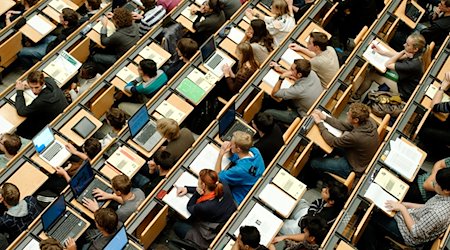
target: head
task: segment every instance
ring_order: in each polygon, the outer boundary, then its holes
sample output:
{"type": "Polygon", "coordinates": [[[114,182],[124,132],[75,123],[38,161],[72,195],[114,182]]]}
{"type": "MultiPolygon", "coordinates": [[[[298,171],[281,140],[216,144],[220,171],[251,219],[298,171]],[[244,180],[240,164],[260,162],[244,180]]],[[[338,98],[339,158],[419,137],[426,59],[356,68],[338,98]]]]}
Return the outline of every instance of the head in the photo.
{"type": "Polygon", "coordinates": [[[328,43],[328,39],[326,35],[324,33],[320,32],[311,32],[310,37],[309,41],[308,39],[307,47],[310,51],[317,52],[321,52],[326,50],[328,43]]]}
{"type": "Polygon", "coordinates": [[[242,68],[243,65],[248,62],[250,65],[250,67],[256,70],[259,67],[255,60],[253,50],[250,44],[250,43],[245,42],[243,43],[239,43],[236,48],[236,54],[239,60],[239,68],[242,68]]]}
{"type": "Polygon", "coordinates": [[[436,177],[434,182],[432,183],[436,193],[439,194],[446,196],[450,196],[450,168],[443,168],[445,169],[441,169],[436,173],[436,177]]]}
{"type": "Polygon", "coordinates": [[[333,181],[333,182],[322,188],[321,195],[322,199],[327,202],[330,206],[337,207],[338,209],[343,207],[348,197],[348,189],[346,186],[339,182],[333,181]]]}
{"type": "Polygon", "coordinates": [[[118,217],[116,213],[113,209],[109,208],[101,208],[95,212],[94,215],[96,226],[100,231],[104,231],[105,232],[109,235],[113,234],[116,230],[118,225],[118,217]]]}
{"type": "Polygon", "coordinates": [[[438,5],[439,10],[444,13],[449,13],[450,11],[450,0],[441,0],[439,4],[438,5]]]}
{"type": "Polygon", "coordinates": [[[87,0],[85,3],[85,7],[90,11],[96,10],[100,9],[101,4],[101,0],[87,0]]]}
{"type": "Polygon", "coordinates": [[[306,219],[307,221],[305,226],[303,229],[305,236],[305,240],[309,242],[310,243],[315,244],[313,243],[320,245],[325,238],[328,232],[328,229],[326,221],[322,218],[315,216],[317,217],[307,217],[306,219]]]}
{"type": "Polygon", "coordinates": [[[260,239],[261,237],[259,232],[257,228],[253,226],[241,226],[239,230],[240,231],[239,235],[237,239],[237,243],[239,247],[240,250],[255,249],[260,245],[260,239]]]}
{"type": "Polygon", "coordinates": [[[23,4],[26,6],[31,7],[35,5],[39,0],[23,0],[23,4]]]}
{"type": "Polygon", "coordinates": [[[274,41],[272,35],[270,35],[267,29],[266,25],[264,21],[260,19],[255,19],[251,21],[250,25],[246,31],[246,36],[250,38],[250,43],[261,43],[266,47],[269,52],[273,51],[274,45],[274,41]]]}
{"type": "Polygon", "coordinates": [[[294,78],[297,80],[304,77],[308,77],[311,71],[311,65],[309,61],[305,59],[296,59],[292,65],[291,66],[290,70],[293,74],[294,78]]]}
{"type": "Polygon", "coordinates": [[[78,25],[79,17],[77,13],[73,10],[69,8],[64,8],[63,10],[62,8],[62,12],[60,15],[60,20],[61,24],[65,27],[73,27],[78,25]]]}
{"type": "Polygon", "coordinates": [[[120,28],[124,28],[129,27],[133,24],[133,19],[131,13],[132,12],[130,12],[124,8],[116,8],[113,13],[114,13],[112,20],[116,27],[120,29],[120,28]]]}
{"type": "Polygon", "coordinates": [[[223,193],[223,186],[219,181],[218,174],[213,170],[208,169],[204,169],[199,172],[198,185],[199,188],[205,191],[214,192],[217,198],[218,197],[222,197],[223,193]]]}
{"type": "Polygon", "coordinates": [[[240,131],[236,131],[235,133],[234,131],[231,141],[231,152],[234,153],[248,153],[250,148],[253,146],[253,143],[251,135],[245,132],[240,131]]]}
{"type": "Polygon", "coordinates": [[[426,45],[426,43],[425,39],[419,32],[409,35],[404,45],[404,48],[406,52],[414,54],[421,54],[423,51],[426,45]]]}
{"type": "Polygon", "coordinates": [[[126,114],[121,109],[117,108],[112,108],[107,112],[106,117],[106,119],[109,124],[116,130],[121,130],[125,124],[126,120],[126,114]]]}
{"type": "Polygon", "coordinates": [[[274,0],[272,3],[271,8],[271,12],[277,17],[282,16],[289,13],[288,5],[286,1],[284,0],[274,0]]]}
{"type": "Polygon", "coordinates": [[[118,175],[114,177],[113,178],[111,181],[112,187],[115,194],[119,196],[124,195],[128,195],[131,191],[131,182],[130,178],[126,175],[122,174],[123,175],[118,175]]]}
{"type": "Polygon", "coordinates": [[[177,43],[176,51],[180,57],[186,60],[190,60],[198,50],[199,48],[197,42],[190,38],[181,38],[177,43]]]}
{"type": "Polygon", "coordinates": [[[59,242],[59,241],[53,238],[48,238],[46,239],[41,241],[39,245],[40,245],[40,250],[62,250],[64,249],[62,245],[59,242]]]}
{"type": "Polygon", "coordinates": [[[220,5],[219,0],[209,0],[204,3],[206,13],[220,13],[221,9],[220,5]]]}
{"type": "Polygon", "coordinates": [[[34,71],[30,73],[27,78],[27,82],[33,94],[38,95],[42,91],[44,84],[44,74],[41,72],[43,71],[34,71]]]}
{"type": "Polygon", "coordinates": [[[157,74],[157,66],[155,62],[153,60],[149,59],[145,59],[141,61],[140,60],[138,70],[141,77],[146,76],[150,78],[155,77],[157,74]]]}
{"type": "Polygon", "coordinates": [[[20,192],[16,185],[6,182],[1,188],[0,193],[3,198],[3,204],[7,206],[8,207],[12,207],[16,206],[19,202],[20,198],[20,192]]]}
{"type": "Polygon", "coordinates": [[[91,79],[95,77],[97,73],[95,68],[94,64],[87,63],[89,64],[83,64],[80,69],[79,77],[82,79],[91,79]]]}
{"type": "Polygon", "coordinates": [[[168,118],[163,118],[157,121],[157,129],[160,134],[165,138],[170,141],[177,139],[180,135],[180,129],[178,124],[174,119],[168,118]]]}
{"type": "Polygon", "coordinates": [[[260,131],[265,134],[271,132],[274,126],[274,122],[273,117],[269,114],[262,112],[260,112],[256,114],[252,122],[252,127],[259,131],[260,131]]]}
{"type": "Polygon", "coordinates": [[[101,150],[101,144],[99,140],[95,138],[90,138],[88,139],[87,139],[83,146],[83,151],[88,155],[89,159],[93,159],[101,150]]]}
{"type": "Polygon", "coordinates": [[[360,125],[364,123],[369,119],[370,111],[369,107],[366,105],[362,103],[352,103],[349,108],[349,110],[347,113],[347,121],[353,125],[360,125]]]}
{"type": "Polygon", "coordinates": [[[149,10],[154,8],[156,5],[156,0],[141,0],[142,3],[145,9],[145,10],[149,10]]]}
{"type": "Polygon", "coordinates": [[[16,155],[18,151],[19,151],[22,145],[20,138],[20,137],[15,134],[6,133],[1,135],[0,136],[0,151],[1,151],[8,154],[12,156],[16,155]]]}
{"type": "Polygon", "coordinates": [[[162,169],[167,171],[171,169],[174,164],[174,160],[170,152],[163,150],[155,152],[155,153],[153,157],[153,160],[155,163],[157,165],[162,169]]]}

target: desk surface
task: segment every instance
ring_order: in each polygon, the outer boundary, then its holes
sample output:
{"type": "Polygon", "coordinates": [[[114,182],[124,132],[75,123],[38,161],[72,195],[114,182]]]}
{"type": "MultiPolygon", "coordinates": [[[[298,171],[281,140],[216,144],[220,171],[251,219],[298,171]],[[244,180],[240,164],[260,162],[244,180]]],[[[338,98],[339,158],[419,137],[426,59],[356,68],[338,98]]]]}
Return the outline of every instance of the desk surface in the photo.
{"type": "Polygon", "coordinates": [[[66,136],[69,140],[73,141],[76,145],[81,147],[87,139],[91,137],[102,125],[102,122],[100,121],[91,114],[85,110],[84,109],[80,109],[60,130],[60,132],[66,136]],[[94,123],[96,127],[87,137],[86,139],[83,138],[72,130],[72,129],[83,117],[87,117],[90,121],[94,123]]]}
{"type": "Polygon", "coordinates": [[[52,28],[48,33],[42,34],[30,26],[28,23],[23,26],[20,30],[22,33],[35,43],[39,42],[40,40],[46,36],[52,31],[56,28],[56,25],[52,23],[52,22],[42,15],[40,14],[36,15],[39,16],[42,21],[50,25],[52,28]]]}
{"type": "Polygon", "coordinates": [[[307,138],[314,142],[317,145],[328,154],[332,152],[333,151],[333,147],[332,147],[326,143],[322,136],[318,126],[315,123],[311,128],[309,132],[307,134],[307,138]]]}
{"type": "Polygon", "coordinates": [[[180,14],[176,19],[177,22],[181,24],[190,31],[190,32],[195,33],[195,31],[193,27],[193,22],[192,22],[187,18],[184,16],[180,14]]]}
{"type": "Polygon", "coordinates": [[[307,39],[308,39],[311,32],[321,32],[327,35],[328,38],[330,39],[332,35],[325,30],[320,26],[317,24],[313,22],[311,22],[300,35],[297,39],[297,40],[302,46],[306,47],[307,45],[307,39]]]}
{"type": "MultiPolygon", "coordinates": [[[[170,53],[165,50],[159,45],[156,43],[152,43],[145,47],[147,47],[157,53],[157,54],[161,57],[156,60],[152,58],[148,58],[148,59],[152,59],[157,63],[157,67],[158,69],[160,68],[170,59],[171,55],[170,53]]],[[[140,53],[133,61],[137,64],[144,59],[140,53]]]]}
{"type": "Polygon", "coordinates": [[[16,4],[15,1],[11,0],[1,0],[0,3],[0,15],[2,15],[8,11],[12,7],[16,4]]]}
{"type": "Polygon", "coordinates": [[[37,190],[39,188],[43,185],[48,178],[48,176],[37,168],[32,165],[28,162],[26,162],[6,181],[16,185],[20,191],[21,199],[27,196],[34,194],[37,190]]]}
{"type": "Polygon", "coordinates": [[[424,15],[425,11],[417,2],[413,0],[411,2],[421,13],[419,17],[416,22],[415,22],[405,15],[406,3],[408,2],[404,0],[402,0],[397,8],[394,13],[399,18],[412,29],[414,29],[419,22],[423,15],[424,15]]]}
{"type": "Polygon", "coordinates": [[[19,116],[17,113],[15,106],[12,105],[8,103],[5,103],[0,109],[0,116],[2,116],[5,120],[9,121],[16,129],[26,118],[26,117],[19,116]]]}
{"type": "MultiPolygon", "coordinates": [[[[50,6],[50,4],[46,6],[42,12],[44,13],[55,21],[59,23],[60,23],[60,16],[62,12],[50,6]]],[[[57,4],[63,4],[65,9],[66,7],[76,11],[79,7],[79,6],[69,0],[54,0],[52,1],[60,2],[62,2],[57,4]]]]}
{"type": "Polygon", "coordinates": [[[437,78],[441,80],[443,80],[445,76],[445,73],[450,71],[450,56],[449,56],[444,63],[441,68],[439,72],[438,73],[437,78]]]}

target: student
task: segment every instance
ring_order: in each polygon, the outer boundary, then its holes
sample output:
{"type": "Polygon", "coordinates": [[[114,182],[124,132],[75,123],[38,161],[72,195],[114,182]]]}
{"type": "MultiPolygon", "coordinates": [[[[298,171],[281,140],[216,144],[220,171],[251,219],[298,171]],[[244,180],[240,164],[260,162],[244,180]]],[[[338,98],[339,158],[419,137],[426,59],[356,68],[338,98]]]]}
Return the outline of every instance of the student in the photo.
{"type": "Polygon", "coordinates": [[[82,24],[87,21],[98,12],[101,6],[102,1],[100,0],[86,0],[84,4],[88,12],[80,18],[80,19],[79,23],[82,24]]]}
{"type": "Polygon", "coordinates": [[[78,83],[72,83],[69,88],[68,91],[72,101],[74,101],[84,92],[89,89],[92,84],[93,83],[99,78],[102,76],[96,72],[96,69],[94,65],[90,63],[86,63],[81,66],[80,71],[78,75],[78,83]]]}
{"type": "Polygon", "coordinates": [[[126,121],[128,117],[123,110],[122,110],[118,108],[111,108],[106,114],[106,124],[104,123],[100,129],[94,135],[94,137],[99,138],[101,144],[103,148],[111,142],[119,133],[125,125],[126,121]]]}
{"type": "Polygon", "coordinates": [[[347,113],[346,121],[341,121],[335,118],[327,116],[319,110],[314,110],[312,114],[314,121],[318,126],[321,134],[326,143],[332,147],[338,148],[343,150],[343,156],[337,157],[330,157],[311,160],[311,167],[322,172],[329,172],[345,178],[353,171],[358,175],[362,175],[378,148],[379,143],[377,130],[377,126],[369,119],[370,110],[367,105],[360,103],[351,104],[347,113]],[[335,128],[346,132],[340,137],[336,137],[327,130],[323,123],[326,122],[335,128]]]}
{"type": "Polygon", "coordinates": [[[198,187],[177,187],[177,195],[182,196],[188,193],[193,194],[187,205],[187,209],[191,214],[190,219],[193,223],[179,222],[174,225],[177,236],[183,239],[192,241],[201,249],[207,249],[210,244],[222,227],[236,210],[236,205],[234,202],[230,189],[227,184],[223,184],[219,182],[219,178],[217,174],[214,170],[204,169],[199,172],[198,187]]]}
{"type": "Polygon", "coordinates": [[[101,31],[101,43],[105,48],[99,51],[92,56],[92,60],[98,67],[98,72],[102,73],[108,69],[111,66],[134,45],[136,44],[140,37],[137,26],[133,24],[133,19],[131,13],[127,10],[123,8],[118,8],[113,11],[112,21],[116,28],[116,31],[111,36],[107,37],[107,25],[108,21],[106,16],[101,19],[102,26],[101,31]]]}
{"type": "Polygon", "coordinates": [[[145,103],[165,84],[167,83],[167,77],[163,70],[158,69],[156,64],[153,60],[149,59],[143,59],[139,64],[138,70],[139,74],[138,78],[126,84],[124,88],[124,92],[132,94],[130,98],[123,97],[118,101],[120,101],[119,108],[125,112],[129,115],[132,115],[145,103]]]}
{"type": "Polygon", "coordinates": [[[238,12],[240,8],[242,5],[240,1],[241,0],[219,0],[219,4],[225,15],[226,20],[230,20],[233,15],[237,12],[238,12]]]}
{"type": "Polygon", "coordinates": [[[259,232],[257,228],[253,226],[241,226],[239,229],[239,234],[235,243],[233,246],[232,250],[266,250],[267,248],[261,245],[260,244],[260,239],[261,237],[259,232]]]}
{"type": "Polygon", "coordinates": [[[173,78],[175,74],[179,72],[184,65],[189,62],[190,62],[191,59],[199,49],[197,42],[190,38],[181,38],[177,43],[176,48],[177,56],[178,54],[178,59],[174,62],[170,64],[166,65],[163,66],[162,69],[166,74],[169,80],[173,78]]]}
{"type": "Polygon", "coordinates": [[[373,70],[367,73],[364,81],[356,92],[351,96],[351,102],[359,101],[364,93],[369,89],[373,81],[375,81],[380,84],[385,83],[389,86],[391,92],[400,94],[401,98],[405,101],[407,101],[420,81],[424,71],[421,56],[426,43],[424,37],[417,33],[412,33],[407,39],[404,45],[404,50],[394,53],[382,50],[377,46],[373,44],[371,45],[376,52],[382,55],[390,57],[384,66],[398,76],[396,81],[381,75],[373,70]]]}
{"type": "Polygon", "coordinates": [[[257,132],[259,138],[254,145],[260,152],[266,165],[270,163],[281,148],[284,144],[283,135],[280,128],[274,121],[273,117],[269,114],[262,112],[257,113],[252,121],[252,126],[257,132]]]}
{"type": "Polygon", "coordinates": [[[0,135],[0,152],[3,154],[0,154],[0,171],[5,168],[8,162],[15,156],[22,146],[22,143],[20,137],[15,134],[6,133],[0,135]]]}
{"type": "Polygon", "coordinates": [[[4,183],[0,190],[0,203],[6,207],[7,212],[0,216],[0,233],[6,233],[9,235],[8,240],[9,244],[16,239],[23,231],[27,229],[28,225],[40,214],[41,210],[35,198],[31,196],[27,196],[20,200],[20,192],[18,188],[14,184],[10,183],[4,183]]]}
{"type": "Polygon", "coordinates": [[[171,154],[175,161],[177,160],[191,147],[195,140],[191,131],[187,128],[183,128],[181,129],[176,121],[170,118],[162,118],[157,121],[157,130],[168,142],[166,146],[163,146],[163,149],[171,154]]]}
{"type": "MultiPolygon", "coordinates": [[[[13,7],[8,11],[5,14],[5,23],[0,24],[0,28],[4,28],[6,23],[6,26],[10,25],[15,19],[20,18],[23,13],[28,10],[38,2],[38,0],[21,0],[13,7]]],[[[26,23],[24,19],[22,17],[22,21],[17,22],[21,24],[14,26],[14,29],[18,30],[26,23]]]]}
{"type": "Polygon", "coordinates": [[[321,82],[323,88],[326,89],[328,85],[337,73],[339,69],[339,61],[336,52],[333,47],[327,46],[329,41],[325,33],[317,32],[311,32],[307,44],[307,49],[295,43],[291,43],[288,47],[295,51],[299,51],[305,54],[310,57],[311,69],[316,72],[321,82]]]}
{"type": "Polygon", "coordinates": [[[88,250],[102,250],[110,241],[114,236],[117,230],[119,225],[120,217],[113,209],[109,208],[101,208],[94,212],[94,218],[96,227],[100,232],[92,241],[92,242],[88,248],[88,250]]]}
{"type": "Polygon", "coordinates": [[[259,18],[263,20],[266,24],[269,33],[273,36],[276,46],[279,46],[285,37],[294,29],[295,25],[295,20],[293,16],[293,13],[289,10],[287,2],[284,0],[273,0],[271,8],[271,13],[274,14],[274,17],[270,16],[260,16],[256,11],[251,9],[247,9],[245,15],[251,20],[255,18],[259,18]]]}
{"type": "Polygon", "coordinates": [[[288,71],[283,69],[276,62],[271,62],[270,65],[272,67],[281,74],[271,93],[272,98],[278,101],[285,100],[289,101],[289,107],[293,107],[286,110],[269,109],[264,112],[269,114],[276,120],[290,125],[295,119],[297,117],[304,117],[308,111],[323,91],[320,80],[315,72],[311,70],[311,65],[309,61],[305,59],[296,59],[288,71]],[[290,80],[295,81],[293,85],[285,89],[281,89],[281,85],[285,78],[289,78],[290,80]]]}
{"type": "Polygon", "coordinates": [[[181,0],[158,0],[157,3],[157,4],[162,6],[162,7],[166,9],[166,13],[170,12],[179,4],[181,0]]]}
{"type": "Polygon", "coordinates": [[[139,33],[141,37],[145,35],[155,24],[165,16],[166,12],[166,10],[160,5],[156,5],[156,1],[154,0],[141,0],[144,8],[144,13],[143,15],[139,13],[133,12],[132,13],[133,19],[138,22],[139,22],[139,33]]]}
{"type": "Polygon", "coordinates": [[[259,19],[255,19],[250,22],[250,24],[245,33],[245,36],[242,42],[250,42],[254,55],[256,61],[258,65],[262,65],[269,55],[274,49],[274,40],[272,36],[267,29],[266,24],[263,20],[259,19]]]}
{"type": "Polygon", "coordinates": [[[358,249],[381,249],[380,244],[384,241],[378,238],[384,235],[388,235],[395,240],[408,246],[416,247],[434,240],[446,231],[450,223],[449,217],[450,215],[450,168],[445,168],[437,171],[435,179],[432,183],[436,195],[424,204],[420,204],[394,201],[387,201],[385,205],[387,209],[397,212],[393,218],[387,216],[381,212],[374,214],[359,242],[358,249]]]}
{"type": "Polygon", "coordinates": [[[16,133],[21,136],[27,139],[31,139],[33,137],[55,118],[64,111],[68,104],[63,92],[61,90],[56,84],[52,78],[44,77],[43,71],[32,71],[28,76],[26,81],[16,81],[16,94],[17,92],[15,103],[16,110],[18,115],[28,117],[17,129],[16,133]],[[30,88],[33,93],[36,97],[29,106],[25,105],[24,90],[30,88]]]}
{"type": "Polygon", "coordinates": [[[208,38],[212,35],[224,24],[226,20],[225,15],[220,6],[219,0],[208,0],[202,5],[200,9],[192,8],[191,13],[197,15],[197,17],[193,24],[193,29],[196,31],[193,35],[193,39],[199,44],[203,44],[206,40],[208,38]]]}
{"type": "MultiPolygon", "coordinates": [[[[132,213],[136,211],[141,202],[145,199],[145,195],[141,189],[137,188],[132,189],[130,180],[128,176],[122,174],[114,177],[111,181],[113,192],[112,194],[104,192],[104,191],[97,188],[93,190],[94,198],[101,200],[111,200],[115,201],[120,204],[119,208],[116,211],[118,217],[120,222],[124,223],[132,213]]],[[[87,198],[83,198],[83,205],[93,212],[97,211],[99,208],[98,201],[87,198]]]]}
{"type": "Polygon", "coordinates": [[[169,152],[165,151],[158,151],[153,155],[153,159],[148,161],[148,174],[144,177],[146,180],[143,185],[141,185],[144,192],[146,196],[150,194],[161,181],[166,178],[167,173],[170,171],[174,164],[174,161],[172,156],[169,152]]]}
{"type": "Polygon", "coordinates": [[[252,146],[252,137],[247,133],[241,131],[237,131],[233,133],[231,141],[225,141],[222,145],[215,166],[215,171],[219,173],[219,177],[220,181],[230,186],[234,199],[239,204],[240,204],[252,187],[261,176],[265,169],[264,161],[258,149],[252,146]],[[233,165],[230,169],[222,170],[222,158],[229,152],[231,153],[230,160],[233,165]]]}
{"type": "Polygon", "coordinates": [[[228,91],[221,91],[220,95],[229,98],[235,94],[239,93],[239,91],[242,87],[254,73],[259,67],[255,60],[252,48],[249,43],[239,43],[236,48],[236,54],[238,61],[238,67],[236,75],[228,64],[224,64],[222,68],[224,75],[228,91]]]}
{"type": "Polygon", "coordinates": [[[75,241],[71,238],[69,237],[65,242],[65,247],[63,247],[59,241],[51,237],[40,241],[39,245],[40,249],[41,250],[75,250],[77,249],[75,241]]]}

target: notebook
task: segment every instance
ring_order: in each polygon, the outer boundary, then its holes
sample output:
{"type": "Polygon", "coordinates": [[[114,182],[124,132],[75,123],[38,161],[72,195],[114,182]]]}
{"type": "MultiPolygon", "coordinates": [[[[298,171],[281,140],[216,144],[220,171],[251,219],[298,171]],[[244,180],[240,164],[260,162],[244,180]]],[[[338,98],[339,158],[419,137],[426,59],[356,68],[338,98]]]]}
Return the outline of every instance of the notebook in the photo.
{"type": "Polygon", "coordinates": [[[196,187],[198,184],[197,178],[188,172],[183,172],[176,182],[174,183],[174,187],[164,196],[162,200],[168,204],[171,207],[185,218],[188,219],[191,215],[187,209],[187,205],[190,198],[193,194],[187,194],[183,196],[177,196],[177,187],[192,186],[196,187]]]}
{"type": "Polygon", "coordinates": [[[233,103],[232,102],[229,108],[223,115],[219,120],[219,137],[224,141],[230,141],[232,137],[234,132],[238,131],[242,131],[247,133],[251,135],[252,137],[255,135],[256,131],[246,123],[240,119],[236,118],[235,104],[233,103]]]}
{"type": "Polygon", "coordinates": [[[60,0],[52,0],[49,4],[52,8],[56,10],[57,12],[62,13],[62,9],[66,8],[70,8],[64,1],[60,0]]]}
{"type": "Polygon", "coordinates": [[[297,201],[277,186],[273,184],[267,184],[263,189],[259,195],[259,199],[271,208],[278,212],[282,216],[285,218],[288,218],[295,207],[297,203],[297,201]]]}
{"type": "Polygon", "coordinates": [[[115,151],[107,160],[107,161],[110,165],[114,167],[122,173],[126,175],[131,178],[134,174],[134,173],[142,166],[137,164],[137,163],[139,156],[138,156],[130,150],[124,147],[121,147],[115,151]]]}
{"type": "MultiPolygon", "coordinates": [[[[212,79],[212,81],[211,82],[209,78],[207,78],[208,74],[204,74],[200,71],[198,69],[194,68],[188,75],[187,78],[194,82],[195,84],[201,88],[206,92],[213,88],[214,85],[217,80],[218,79],[212,79]]],[[[208,75],[211,76],[211,74],[208,75]]]]}
{"type": "MultiPolygon", "coordinates": [[[[113,23],[109,21],[108,22],[106,29],[107,27],[107,35],[108,37],[112,35],[116,30],[116,29],[113,23]]],[[[96,32],[100,34],[101,32],[102,24],[100,21],[96,23],[93,28],[96,32]]]]}
{"type": "Polygon", "coordinates": [[[281,57],[281,59],[285,61],[288,65],[292,65],[293,64],[295,60],[299,59],[303,59],[303,57],[299,54],[293,50],[289,48],[288,47],[281,57]]]}
{"type": "Polygon", "coordinates": [[[179,125],[182,122],[186,114],[170,103],[166,100],[164,100],[156,109],[157,112],[166,118],[170,118],[175,120],[179,125]]]}
{"type": "MultiPolygon", "coordinates": [[[[219,154],[219,148],[209,142],[195,158],[189,166],[190,169],[197,175],[199,175],[199,172],[203,169],[209,169],[214,170],[215,168],[215,164],[219,154]]],[[[222,159],[222,170],[227,168],[228,165],[230,165],[230,161],[228,157],[224,156],[222,159]]]]}
{"type": "Polygon", "coordinates": [[[387,69],[385,65],[385,63],[391,58],[378,53],[374,51],[372,47],[374,43],[380,49],[385,51],[389,50],[380,43],[378,41],[374,40],[368,47],[364,53],[363,54],[363,58],[366,60],[378,70],[381,72],[385,73],[387,69]]]}
{"type": "Polygon", "coordinates": [[[191,80],[188,78],[186,78],[182,80],[182,82],[177,86],[176,90],[179,92],[186,98],[196,105],[200,102],[205,95],[206,93],[203,89],[191,80]]]}
{"type": "Polygon", "coordinates": [[[53,28],[53,27],[43,19],[45,18],[38,15],[35,15],[26,22],[28,25],[39,33],[43,35],[50,33],[53,28]]]}
{"type": "Polygon", "coordinates": [[[237,27],[232,27],[227,37],[233,41],[233,42],[237,44],[241,43],[245,36],[245,32],[241,30],[241,29],[237,27]]]}
{"type": "Polygon", "coordinates": [[[273,183],[279,187],[292,197],[297,200],[301,198],[306,191],[307,186],[289,173],[285,170],[281,168],[272,181],[272,183],[273,183]]]}
{"type": "Polygon", "coordinates": [[[127,67],[124,67],[115,75],[125,82],[128,83],[138,78],[138,75],[131,70],[127,67]]]}
{"type": "Polygon", "coordinates": [[[121,250],[125,248],[128,244],[128,239],[125,227],[123,225],[116,233],[114,236],[103,249],[106,250],[121,250]]]}
{"type": "Polygon", "coordinates": [[[189,6],[182,10],[184,11],[181,12],[181,16],[182,15],[192,22],[196,21],[197,15],[193,14],[191,14],[191,7],[189,6]]]}
{"type": "Polygon", "coordinates": [[[53,131],[46,125],[32,140],[32,141],[37,153],[39,154],[39,157],[52,166],[55,167],[61,166],[71,155],[71,154],[65,147],[62,143],[56,140],[53,131]]]}
{"type": "MultiPolygon", "coordinates": [[[[273,69],[270,69],[264,77],[262,81],[268,85],[272,88],[274,88],[279,79],[280,74],[273,69]]],[[[292,84],[288,79],[284,79],[280,87],[280,89],[286,89],[293,85],[292,84]]]]}
{"type": "Polygon", "coordinates": [[[76,123],[74,127],[72,127],[72,131],[73,131],[78,134],[78,135],[84,139],[88,138],[90,134],[91,134],[96,130],[96,126],[90,119],[85,116],[83,118],[76,123]]]}
{"type": "Polygon", "coordinates": [[[61,51],[57,57],[46,66],[43,70],[46,73],[56,81],[60,84],[57,85],[61,86],[67,82],[71,78],[77,74],[82,64],[75,58],[65,51],[61,51]]]}
{"type": "MultiPolygon", "coordinates": [[[[23,91],[23,95],[25,100],[25,105],[28,106],[30,105],[37,96],[30,90],[32,89],[27,89],[23,91]]],[[[16,102],[16,99],[17,93],[15,93],[11,96],[10,100],[14,102],[16,102]]]]}

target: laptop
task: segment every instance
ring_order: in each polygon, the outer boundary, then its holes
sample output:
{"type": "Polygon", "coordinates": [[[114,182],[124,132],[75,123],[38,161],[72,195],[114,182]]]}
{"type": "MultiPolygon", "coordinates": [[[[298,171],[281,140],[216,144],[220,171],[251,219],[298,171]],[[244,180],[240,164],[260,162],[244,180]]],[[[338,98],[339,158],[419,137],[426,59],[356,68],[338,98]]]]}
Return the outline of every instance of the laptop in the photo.
{"type": "Polygon", "coordinates": [[[414,22],[416,22],[417,21],[421,14],[420,10],[413,4],[412,5],[411,1],[407,1],[405,9],[405,15],[414,22]]]}
{"type": "Polygon", "coordinates": [[[259,4],[260,3],[269,10],[271,9],[272,1],[273,0],[260,0],[259,4]]]}
{"type": "Polygon", "coordinates": [[[128,120],[128,127],[130,131],[132,139],[135,142],[140,146],[144,148],[146,151],[150,151],[162,138],[160,134],[156,129],[156,122],[150,119],[147,108],[144,104],[143,106],[139,108],[137,112],[128,120]]]}
{"type": "Polygon", "coordinates": [[[59,241],[62,245],[70,237],[76,240],[83,230],[86,225],[86,223],[70,211],[66,210],[66,206],[63,194],[61,195],[50,205],[46,211],[42,213],[41,219],[44,231],[47,235],[52,237],[59,241]]]}
{"type": "Polygon", "coordinates": [[[221,118],[219,121],[219,134],[220,138],[224,141],[230,141],[234,132],[237,131],[241,131],[245,132],[249,134],[253,137],[255,135],[256,131],[249,125],[240,119],[236,117],[235,105],[236,104],[232,103],[229,108],[221,118]]]}
{"type": "MultiPolygon", "coordinates": [[[[112,193],[112,189],[105,183],[99,179],[94,177],[95,175],[88,160],[85,160],[78,170],[76,174],[72,177],[69,183],[71,189],[77,201],[82,204],[82,198],[95,199],[92,193],[93,189],[98,188],[108,193],[112,193]]],[[[100,207],[107,201],[101,200],[96,200],[100,207]]]]}
{"type": "Polygon", "coordinates": [[[222,66],[227,63],[230,67],[236,62],[229,58],[225,53],[220,50],[217,50],[216,44],[213,36],[211,36],[200,48],[201,55],[204,66],[209,70],[215,75],[220,78],[223,76],[222,66]]]}
{"type": "Polygon", "coordinates": [[[131,244],[128,244],[128,239],[126,231],[124,226],[122,226],[117,232],[114,236],[103,249],[106,250],[122,250],[135,249],[135,247],[132,247],[131,244]]]}
{"type": "Polygon", "coordinates": [[[84,139],[86,139],[91,133],[95,131],[96,127],[96,126],[90,119],[85,116],[83,118],[76,123],[74,127],[72,127],[72,131],[73,131],[77,134],[84,139]]]}
{"type": "Polygon", "coordinates": [[[49,164],[54,167],[60,166],[72,155],[65,147],[62,143],[56,140],[53,131],[46,125],[32,140],[33,144],[36,150],[39,155],[39,157],[49,164]]]}

